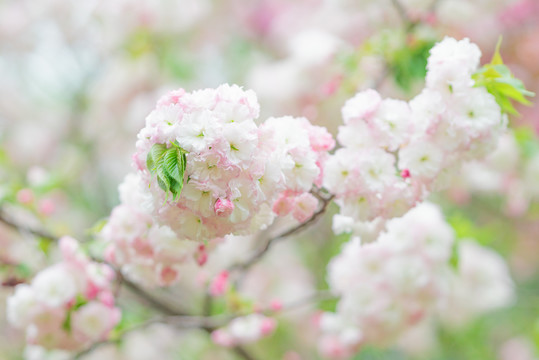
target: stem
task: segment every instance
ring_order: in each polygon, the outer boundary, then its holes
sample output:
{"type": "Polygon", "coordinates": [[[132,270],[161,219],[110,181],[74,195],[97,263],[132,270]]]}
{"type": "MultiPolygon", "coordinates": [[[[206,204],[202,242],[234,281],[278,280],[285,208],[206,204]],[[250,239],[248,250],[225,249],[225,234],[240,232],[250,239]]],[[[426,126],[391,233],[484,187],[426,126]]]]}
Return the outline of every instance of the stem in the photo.
{"type": "Polygon", "coordinates": [[[304,230],[308,227],[316,222],[325,212],[329,204],[334,197],[334,195],[330,195],[329,197],[323,197],[322,195],[313,192],[317,198],[321,200],[322,206],[308,219],[304,222],[272,238],[267,239],[262,246],[259,247],[246,261],[232,265],[229,269],[231,271],[237,270],[238,271],[244,271],[248,269],[253,265],[263,258],[274,243],[291,236],[304,230]]]}
{"type": "Polygon", "coordinates": [[[151,295],[140,287],[127,279],[123,278],[123,284],[134,294],[153,308],[165,315],[181,315],[185,314],[182,311],[178,310],[156,298],[151,295]]]}
{"type": "Polygon", "coordinates": [[[242,358],[246,360],[256,360],[253,356],[248,353],[244,348],[240,346],[237,346],[233,348],[232,351],[242,358]]]}
{"type": "Polygon", "coordinates": [[[392,3],[394,7],[397,11],[399,15],[404,23],[408,32],[410,30],[417,24],[413,21],[412,21],[408,15],[407,11],[404,6],[400,3],[400,0],[391,0],[392,3]]]}
{"type": "Polygon", "coordinates": [[[18,223],[12,219],[5,213],[3,209],[0,208],[0,221],[6,225],[18,231],[22,234],[30,234],[36,237],[42,238],[48,240],[52,242],[56,242],[59,240],[58,237],[52,235],[42,230],[36,229],[31,228],[18,223]]]}

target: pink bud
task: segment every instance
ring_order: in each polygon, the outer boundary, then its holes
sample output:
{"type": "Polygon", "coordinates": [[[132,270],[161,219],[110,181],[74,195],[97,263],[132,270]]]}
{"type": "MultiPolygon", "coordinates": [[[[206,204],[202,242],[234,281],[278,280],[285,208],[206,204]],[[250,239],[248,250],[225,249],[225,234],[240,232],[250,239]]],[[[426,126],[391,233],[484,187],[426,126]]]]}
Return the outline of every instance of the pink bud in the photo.
{"type": "Polygon", "coordinates": [[[403,169],[401,172],[401,177],[405,179],[410,177],[411,175],[410,176],[410,171],[407,169],[403,169]]]}
{"type": "Polygon", "coordinates": [[[41,213],[46,216],[51,216],[53,212],[54,213],[56,207],[54,201],[51,199],[45,198],[47,199],[42,199],[39,203],[38,208],[41,213]]]}
{"type": "Polygon", "coordinates": [[[163,286],[172,284],[174,282],[178,279],[178,271],[173,268],[169,266],[165,266],[161,271],[159,275],[160,275],[160,280],[159,278],[160,285],[164,285],[163,286]]]}
{"type": "Polygon", "coordinates": [[[96,286],[93,282],[89,281],[87,286],[86,288],[85,297],[89,299],[93,299],[98,296],[100,290],[98,286],[96,286]]]}
{"type": "Polygon", "coordinates": [[[223,217],[227,217],[230,216],[234,209],[234,206],[233,202],[225,198],[219,198],[216,202],[214,206],[214,210],[216,215],[223,217]]]}
{"type": "Polygon", "coordinates": [[[27,188],[19,190],[16,195],[17,201],[23,204],[27,205],[33,202],[34,200],[34,195],[32,190],[27,188]]]}
{"type": "Polygon", "coordinates": [[[203,266],[207,261],[208,257],[207,253],[205,250],[205,246],[202,244],[201,244],[198,249],[198,250],[195,254],[195,259],[199,266],[203,266]]]}
{"type": "Polygon", "coordinates": [[[228,287],[228,281],[229,273],[225,270],[215,277],[210,286],[210,294],[215,297],[224,295],[225,292],[228,287]]]}
{"type": "Polygon", "coordinates": [[[105,291],[100,294],[98,298],[101,303],[110,308],[112,308],[113,307],[115,302],[113,294],[109,291],[105,291]]]}
{"type": "Polygon", "coordinates": [[[330,96],[334,94],[339,88],[342,82],[342,78],[344,78],[340,75],[333,77],[330,81],[323,86],[322,91],[326,96],[330,96]]]}
{"type": "Polygon", "coordinates": [[[113,264],[115,263],[115,246],[112,244],[108,246],[107,247],[104,252],[104,258],[106,262],[113,264]]]}
{"type": "Polygon", "coordinates": [[[270,318],[266,318],[262,321],[260,330],[263,335],[265,336],[270,334],[275,330],[276,326],[276,322],[274,319],[270,318]]]}
{"type": "Polygon", "coordinates": [[[271,310],[272,310],[276,312],[282,310],[283,306],[282,302],[279,300],[273,300],[272,302],[271,300],[270,306],[271,310]]]}

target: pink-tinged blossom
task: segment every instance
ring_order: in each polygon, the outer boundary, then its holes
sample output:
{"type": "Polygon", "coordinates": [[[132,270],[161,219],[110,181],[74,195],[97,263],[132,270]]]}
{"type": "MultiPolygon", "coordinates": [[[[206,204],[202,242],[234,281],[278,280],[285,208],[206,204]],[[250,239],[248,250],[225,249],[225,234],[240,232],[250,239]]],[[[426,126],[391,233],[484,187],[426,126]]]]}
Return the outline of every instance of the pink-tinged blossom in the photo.
{"type": "Polygon", "coordinates": [[[112,295],[112,282],[114,278],[114,270],[107,265],[93,262],[84,255],[74,239],[66,237],[60,239],[60,247],[63,257],[62,261],[38,273],[30,285],[22,284],[17,286],[13,295],[8,298],[8,305],[7,309],[8,319],[12,325],[25,331],[28,344],[35,345],[48,349],[59,349],[73,351],[79,350],[101,340],[106,340],[110,332],[120,320],[120,310],[114,306],[114,299],[112,295]]]}
{"type": "Polygon", "coordinates": [[[31,204],[34,200],[34,194],[32,190],[30,189],[24,188],[26,189],[22,189],[17,192],[16,197],[17,201],[22,204],[27,205],[31,204]]]}
{"type": "Polygon", "coordinates": [[[316,210],[318,206],[318,199],[310,193],[304,193],[297,197],[292,212],[293,217],[299,222],[304,222],[312,216],[316,210]]]}

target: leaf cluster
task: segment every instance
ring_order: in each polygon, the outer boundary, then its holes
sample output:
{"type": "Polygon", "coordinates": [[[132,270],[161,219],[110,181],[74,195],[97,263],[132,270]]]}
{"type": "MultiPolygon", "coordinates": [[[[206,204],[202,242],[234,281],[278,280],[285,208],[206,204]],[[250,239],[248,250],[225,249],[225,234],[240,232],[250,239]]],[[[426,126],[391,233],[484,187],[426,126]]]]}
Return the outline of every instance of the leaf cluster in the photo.
{"type": "Polygon", "coordinates": [[[525,97],[532,97],[536,95],[532,92],[527,90],[522,81],[514,77],[508,67],[504,64],[500,54],[501,38],[498,42],[494,55],[490,63],[485,65],[477,72],[473,76],[476,86],[480,86],[485,87],[488,92],[493,95],[504,113],[518,115],[518,111],[513,107],[512,100],[521,104],[529,106],[532,103],[525,97]]]}

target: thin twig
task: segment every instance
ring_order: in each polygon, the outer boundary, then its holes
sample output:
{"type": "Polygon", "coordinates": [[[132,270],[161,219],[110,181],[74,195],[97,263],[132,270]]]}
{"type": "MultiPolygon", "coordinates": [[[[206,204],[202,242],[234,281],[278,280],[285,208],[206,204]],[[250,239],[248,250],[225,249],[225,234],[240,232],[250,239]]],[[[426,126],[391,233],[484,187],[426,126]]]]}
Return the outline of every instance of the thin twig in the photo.
{"type": "Polygon", "coordinates": [[[324,197],[321,195],[314,192],[312,193],[320,199],[321,199],[322,205],[311,217],[304,222],[274,237],[267,239],[246,261],[234,264],[228,269],[231,271],[245,271],[261,259],[268,251],[274,243],[298,233],[304,230],[317,221],[325,212],[329,204],[334,197],[334,195],[330,195],[329,197],[324,197]]]}
{"type": "Polygon", "coordinates": [[[123,277],[123,284],[134,294],[153,308],[165,315],[184,315],[185,313],[169,305],[154,297],[137,285],[129,280],[123,277]]]}
{"type": "Polygon", "coordinates": [[[398,13],[406,27],[407,32],[408,31],[410,30],[417,24],[413,21],[412,21],[408,15],[406,8],[401,4],[400,0],[391,0],[392,3],[394,7],[398,13]]]}
{"type": "Polygon", "coordinates": [[[252,355],[247,352],[244,348],[240,346],[237,346],[232,349],[238,356],[239,356],[246,360],[256,360],[252,355]]]}
{"type": "Polygon", "coordinates": [[[73,356],[72,360],[77,360],[90,353],[100,347],[110,344],[114,344],[118,342],[118,340],[122,339],[126,334],[134,331],[143,329],[153,324],[161,322],[161,318],[155,318],[133,326],[125,330],[120,334],[118,335],[116,339],[112,340],[112,339],[100,341],[77,353],[73,356]]]}
{"type": "Polygon", "coordinates": [[[5,214],[4,210],[0,208],[0,221],[6,225],[18,231],[22,234],[28,234],[54,242],[58,242],[59,238],[48,233],[42,230],[34,229],[24,225],[18,223],[5,214]]]}

